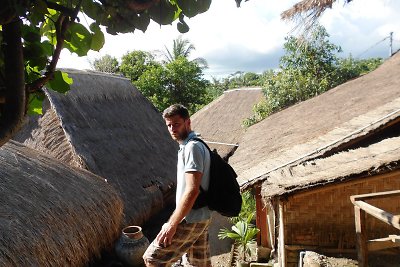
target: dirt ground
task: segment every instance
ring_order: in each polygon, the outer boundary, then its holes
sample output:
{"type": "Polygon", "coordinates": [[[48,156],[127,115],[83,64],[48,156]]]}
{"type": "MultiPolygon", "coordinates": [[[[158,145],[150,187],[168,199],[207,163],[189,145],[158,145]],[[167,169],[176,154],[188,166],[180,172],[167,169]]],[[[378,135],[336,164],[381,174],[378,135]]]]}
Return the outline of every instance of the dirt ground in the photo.
{"type": "Polygon", "coordinates": [[[222,216],[215,212],[214,211],[212,218],[211,225],[209,231],[210,244],[211,260],[213,267],[225,267],[229,266],[232,243],[230,240],[226,239],[222,240],[218,239],[218,233],[220,229],[225,227],[230,229],[231,225],[227,218],[222,216]]]}

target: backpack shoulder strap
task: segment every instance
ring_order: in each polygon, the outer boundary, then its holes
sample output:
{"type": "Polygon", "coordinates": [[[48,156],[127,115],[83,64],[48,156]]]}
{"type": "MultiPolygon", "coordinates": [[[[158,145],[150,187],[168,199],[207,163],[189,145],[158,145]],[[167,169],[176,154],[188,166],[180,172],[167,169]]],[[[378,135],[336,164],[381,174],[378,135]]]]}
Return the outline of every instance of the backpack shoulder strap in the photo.
{"type": "Polygon", "coordinates": [[[210,153],[211,151],[211,150],[207,144],[206,143],[206,142],[199,138],[195,137],[194,137],[189,140],[193,140],[201,142],[209,151],[210,153]]]}

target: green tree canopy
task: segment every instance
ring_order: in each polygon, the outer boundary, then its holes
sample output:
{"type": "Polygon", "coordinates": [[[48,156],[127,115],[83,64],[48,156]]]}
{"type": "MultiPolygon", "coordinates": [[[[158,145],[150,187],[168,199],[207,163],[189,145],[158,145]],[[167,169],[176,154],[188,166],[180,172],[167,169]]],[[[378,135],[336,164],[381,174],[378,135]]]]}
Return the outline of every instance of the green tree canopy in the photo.
{"type": "Polygon", "coordinates": [[[134,83],[144,96],[151,100],[158,110],[162,111],[173,103],[180,103],[186,106],[192,114],[198,109],[198,108],[206,103],[206,88],[209,82],[203,78],[202,68],[195,62],[188,61],[185,57],[180,57],[175,60],[164,65],[159,64],[152,67],[145,71],[134,83]]]}
{"type": "Polygon", "coordinates": [[[107,55],[104,56],[98,59],[95,59],[91,64],[92,68],[96,70],[101,72],[112,73],[117,73],[119,70],[119,64],[117,59],[107,54],[107,55]]]}
{"type": "Polygon", "coordinates": [[[336,55],[342,51],[340,47],[331,43],[328,39],[329,35],[322,26],[317,26],[310,35],[312,38],[307,40],[296,38],[292,36],[287,38],[284,47],[286,52],[280,61],[280,71],[265,73],[263,91],[266,98],[255,106],[255,115],[244,121],[244,126],[249,126],[263,119],[272,113],[301,101],[305,100],[320,94],[336,86],[362,74],[370,71],[374,69],[382,63],[382,59],[360,60],[355,60],[351,58],[345,59],[341,59],[336,55]]]}
{"type": "MultiPolygon", "coordinates": [[[[173,40],[173,45],[171,50],[169,50],[165,45],[165,49],[162,54],[163,55],[165,59],[165,63],[170,63],[176,60],[180,57],[189,58],[190,54],[195,50],[195,46],[187,39],[185,39],[180,35],[177,39],[173,40]]],[[[208,68],[208,64],[206,60],[203,58],[195,58],[193,61],[197,63],[200,67],[204,68],[208,68]]]]}
{"type": "Polygon", "coordinates": [[[159,65],[155,60],[154,56],[149,52],[143,51],[139,51],[134,51],[126,53],[122,58],[121,66],[120,67],[120,71],[133,82],[137,80],[145,71],[154,66],[159,65]]]}

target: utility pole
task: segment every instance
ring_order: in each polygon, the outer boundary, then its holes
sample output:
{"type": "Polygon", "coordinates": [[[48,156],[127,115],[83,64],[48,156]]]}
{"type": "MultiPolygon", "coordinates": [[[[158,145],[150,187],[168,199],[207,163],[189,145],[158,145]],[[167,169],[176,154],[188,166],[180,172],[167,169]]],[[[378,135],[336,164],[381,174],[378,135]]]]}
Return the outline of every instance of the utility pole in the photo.
{"type": "Polygon", "coordinates": [[[390,54],[389,52],[389,57],[391,57],[393,53],[393,32],[390,32],[390,52],[389,50],[390,54]]]}

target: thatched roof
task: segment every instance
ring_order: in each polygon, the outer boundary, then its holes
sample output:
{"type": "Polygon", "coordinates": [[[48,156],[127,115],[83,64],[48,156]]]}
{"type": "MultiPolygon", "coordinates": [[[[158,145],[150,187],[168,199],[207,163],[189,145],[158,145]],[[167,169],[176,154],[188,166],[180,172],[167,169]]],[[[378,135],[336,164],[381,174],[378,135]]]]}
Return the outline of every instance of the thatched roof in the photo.
{"type": "MultiPolygon", "coordinates": [[[[296,26],[299,27],[304,28],[306,34],[313,26],[318,19],[324,12],[327,8],[332,8],[333,3],[337,0],[303,0],[298,2],[289,9],[281,13],[281,19],[286,20],[296,21],[298,25],[296,26]]],[[[353,0],[344,0],[344,3],[348,3],[353,0]]]]}
{"type": "Polygon", "coordinates": [[[36,127],[20,135],[19,140],[24,139],[25,144],[47,153],[72,165],[84,168],[107,179],[109,183],[118,191],[124,202],[127,223],[132,223],[140,225],[166,205],[168,201],[173,201],[176,176],[176,158],[177,144],[171,139],[161,115],[147,99],[125,78],[101,73],[67,70],[74,81],[69,92],[65,96],[50,90],[46,92],[49,102],[49,107],[44,115],[36,121],[36,127]]]}
{"type": "Polygon", "coordinates": [[[72,167],[35,150],[28,148],[17,142],[11,141],[0,148],[0,266],[87,266],[90,261],[104,249],[111,249],[114,241],[120,234],[119,230],[122,219],[122,202],[115,190],[105,182],[103,178],[84,170],[72,167]]]}
{"type": "Polygon", "coordinates": [[[344,146],[353,140],[377,131],[400,116],[396,112],[400,106],[400,54],[396,54],[376,70],[364,76],[341,85],[323,94],[293,106],[270,116],[261,122],[248,129],[238,149],[230,160],[231,163],[239,175],[239,181],[243,189],[263,181],[271,171],[289,165],[295,165],[306,160],[317,157],[344,146]]]}
{"type": "MultiPolygon", "coordinates": [[[[316,19],[317,18],[328,8],[332,8],[332,4],[337,0],[303,0],[298,2],[289,9],[281,13],[281,18],[287,20],[294,19],[298,16],[300,16],[309,13],[309,17],[310,16],[316,19]]],[[[349,2],[352,0],[348,1],[349,2]]]]}
{"type": "Polygon", "coordinates": [[[286,167],[270,172],[267,179],[263,182],[262,191],[263,197],[268,198],[278,195],[291,194],[297,191],[336,182],[349,180],[355,177],[364,177],[382,173],[396,169],[400,169],[400,137],[393,137],[369,146],[338,153],[326,158],[311,160],[295,166],[286,167]]]}
{"type": "MultiPolygon", "coordinates": [[[[242,126],[242,122],[253,114],[253,106],[261,100],[263,96],[261,88],[243,88],[233,90],[225,91],[223,95],[218,98],[193,115],[191,119],[192,123],[192,128],[201,135],[204,140],[218,143],[235,144],[239,143],[245,131],[245,130],[242,126]]],[[[236,149],[236,146],[220,144],[209,143],[210,148],[217,149],[218,153],[224,157],[229,155],[232,150],[236,149]]]]}

